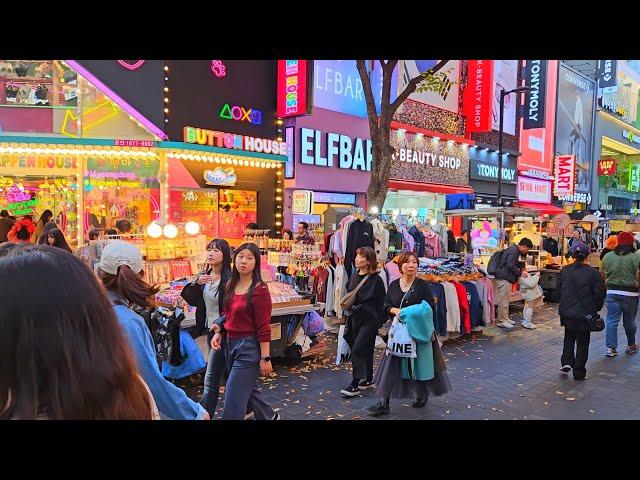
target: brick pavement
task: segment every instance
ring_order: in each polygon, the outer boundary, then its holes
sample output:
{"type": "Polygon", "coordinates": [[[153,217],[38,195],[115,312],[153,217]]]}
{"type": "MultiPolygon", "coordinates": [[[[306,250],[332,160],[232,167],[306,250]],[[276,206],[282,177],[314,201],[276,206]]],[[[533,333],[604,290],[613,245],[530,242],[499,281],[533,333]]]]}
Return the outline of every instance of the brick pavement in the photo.
{"type": "MultiPolygon", "coordinates": [[[[604,332],[593,333],[587,366],[587,381],[579,382],[559,371],[564,329],[559,324],[556,304],[546,304],[534,319],[539,328],[533,331],[520,328],[521,317],[516,311],[511,317],[518,323],[511,332],[488,326],[481,335],[469,336],[447,342],[442,346],[454,391],[446,396],[430,398],[426,408],[415,409],[410,406],[411,400],[391,400],[391,414],[378,419],[408,419],[412,420],[451,419],[640,419],[640,354],[625,355],[626,339],[620,322],[618,358],[605,358],[604,332]]],[[[263,381],[263,387],[272,405],[279,410],[283,419],[369,419],[366,407],[378,401],[375,390],[368,390],[359,397],[345,399],[338,392],[350,382],[351,365],[335,366],[336,335],[324,334],[329,346],[325,354],[291,367],[276,364],[276,375],[263,381]]],[[[192,398],[199,398],[201,388],[189,389],[192,398]]],[[[378,349],[375,362],[376,367],[382,352],[378,349]]],[[[223,394],[219,406],[223,405],[223,394]]]]}

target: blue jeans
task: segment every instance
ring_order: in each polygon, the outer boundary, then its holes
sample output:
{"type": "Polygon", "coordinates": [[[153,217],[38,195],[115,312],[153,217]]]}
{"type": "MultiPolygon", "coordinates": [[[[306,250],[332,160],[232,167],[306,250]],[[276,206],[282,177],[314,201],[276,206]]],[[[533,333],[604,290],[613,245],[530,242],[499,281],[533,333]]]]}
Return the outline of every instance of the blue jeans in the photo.
{"type": "Polygon", "coordinates": [[[626,296],[613,294],[607,294],[605,301],[607,306],[606,325],[606,348],[617,348],[617,331],[621,314],[623,318],[623,323],[627,339],[628,345],[635,345],[635,336],[637,328],[635,320],[638,308],[639,297],[626,296]]]}

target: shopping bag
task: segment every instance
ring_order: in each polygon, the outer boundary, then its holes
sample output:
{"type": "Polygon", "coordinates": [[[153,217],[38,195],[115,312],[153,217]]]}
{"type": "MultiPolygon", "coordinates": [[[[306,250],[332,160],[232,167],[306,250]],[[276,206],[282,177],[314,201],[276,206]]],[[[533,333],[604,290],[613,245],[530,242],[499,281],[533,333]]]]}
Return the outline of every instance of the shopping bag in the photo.
{"type": "Polygon", "coordinates": [[[417,358],[416,343],[409,334],[406,324],[399,322],[396,317],[393,322],[389,331],[387,346],[388,353],[395,356],[406,358],[417,358]]]}
{"type": "Polygon", "coordinates": [[[345,339],[344,340],[345,325],[341,325],[339,330],[338,339],[338,345],[336,359],[336,365],[340,365],[344,362],[350,361],[351,357],[351,349],[349,345],[345,339]]]}
{"type": "Polygon", "coordinates": [[[324,329],[324,319],[314,310],[307,313],[304,318],[302,324],[303,329],[306,335],[310,336],[320,334],[324,329]]]}
{"type": "Polygon", "coordinates": [[[377,337],[376,335],[375,345],[375,349],[386,349],[387,344],[384,341],[382,337],[378,335],[377,337]]]}

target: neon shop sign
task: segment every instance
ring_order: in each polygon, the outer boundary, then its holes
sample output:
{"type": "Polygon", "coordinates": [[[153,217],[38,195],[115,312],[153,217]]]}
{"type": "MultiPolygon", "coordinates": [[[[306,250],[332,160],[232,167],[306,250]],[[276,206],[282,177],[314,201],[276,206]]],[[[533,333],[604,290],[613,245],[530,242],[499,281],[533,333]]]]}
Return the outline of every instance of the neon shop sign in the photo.
{"type": "Polygon", "coordinates": [[[286,142],[241,135],[187,126],[183,131],[185,143],[194,144],[206,145],[224,148],[251,151],[261,153],[280,155],[286,155],[287,150],[287,146],[286,142]]]}
{"type": "Polygon", "coordinates": [[[232,107],[227,103],[222,106],[219,115],[219,117],[223,119],[233,120],[243,122],[247,122],[253,125],[260,125],[262,114],[260,110],[254,109],[245,109],[244,107],[236,105],[232,107]]]}

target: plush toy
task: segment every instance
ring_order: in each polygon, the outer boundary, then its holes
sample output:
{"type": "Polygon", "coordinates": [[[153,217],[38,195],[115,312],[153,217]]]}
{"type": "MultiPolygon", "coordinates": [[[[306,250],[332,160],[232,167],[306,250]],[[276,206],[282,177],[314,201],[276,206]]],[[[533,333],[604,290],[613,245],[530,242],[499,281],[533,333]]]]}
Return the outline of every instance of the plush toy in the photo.
{"type": "Polygon", "coordinates": [[[14,78],[15,74],[14,68],[12,64],[8,62],[0,62],[0,77],[10,78],[14,78]]]}

